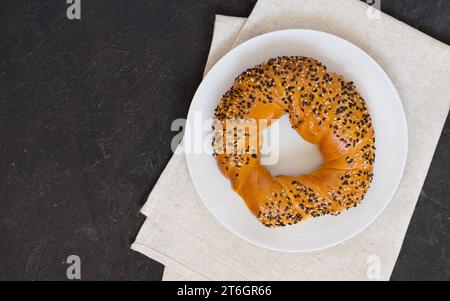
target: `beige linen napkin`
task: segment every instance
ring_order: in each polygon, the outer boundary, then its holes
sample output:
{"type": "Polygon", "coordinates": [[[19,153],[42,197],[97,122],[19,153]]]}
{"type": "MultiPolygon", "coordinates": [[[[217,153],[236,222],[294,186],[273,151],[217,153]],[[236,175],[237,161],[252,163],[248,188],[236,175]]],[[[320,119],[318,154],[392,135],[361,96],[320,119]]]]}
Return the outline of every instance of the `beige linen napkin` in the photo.
{"type": "MultiPolygon", "coordinates": [[[[230,233],[212,217],[198,196],[190,180],[184,155],[174,155],[158,181],[142,211],[148,217],[131,248],[165,264],[167,271],[164,279],[263,280],[362,280],[370,278],[389,279],[423,183],[450,106],[450,48],[443,44],[384,14],[379,18],[368,18],[367,5],[355,0],[260,0],[238,35],[234,46],[254,36],[274,30],[290,28],[307,28],[325,31],[342,37],[359,46],[377,60],[393,81],[400,95],[407,115],[409,136],[409,151],[406,169],[399,188],[389,205],[375,222],[360,234],[350,240],[335,247],[317,252],[293,254],[265,250],[249,244],[230,233]]],[[[221,16],[218,20],[213,41],[221,41],[225,44],[232,40],[233,33],[217,28],[226,19],[221,16]]],[[[218,46],[213,43],[210,57],[215,57],[214,48],[218,46]]],[[[233,23],[234,32],[243,24],[233,23]]]]}

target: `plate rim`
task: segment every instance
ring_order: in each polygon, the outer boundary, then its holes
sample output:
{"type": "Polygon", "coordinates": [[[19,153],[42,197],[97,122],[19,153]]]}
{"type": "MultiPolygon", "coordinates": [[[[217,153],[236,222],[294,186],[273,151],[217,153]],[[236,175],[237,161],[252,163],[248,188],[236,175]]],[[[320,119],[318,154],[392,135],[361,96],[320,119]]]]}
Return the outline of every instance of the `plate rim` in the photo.
{"type": "Polygon", "coordinates": [[[319,247],[299,250],[279,248],[261,243],[260,242],[235,231],[228,225],[221,220],[210,207],[198,187],[197,181],[193,175],[192,169],[193,163],[190,158],[195,155],[185,154],[190,178],[197,193],[209,212],[217,221],[222,226],[228,231],[239,238],[255,246],[270,250],[287,253],[304,253],[313,252],[330,248],[343,243],[355,237],[368,228],[385,210],[390,203],[397,192],[404,175],[406,166],[408,160],[409,142],[409,135],[406,115],[402,101],[394,84],[388,75],[378,62],[370,55],[358,46],[347,40],[334,34],[324,31],[310,29],[288,28],[264,33],[249,39],[231,49],[214,64],[203,78],[192,98],[187,117],[187,122],[192,119],[193,111],[193,105],[196,98],[198,98],[199,91],[204,88],[205,83],[214,70],[217,69],[221,62],[230,56],[258,40],[267,38],[272,35],[295,32],[306,32],[338,39],[352,47],[356,48],[363,55],[367,57],[380,72],[386,82],[390,87],[394,93],[395,103],[399,108],[399,117],[403,135],[403,141],[400,145],[404,145],[402,152],[401,172],[387,200],[383,206],[378,212],[361,227],[356,231],[342,239],[319,247]]]}

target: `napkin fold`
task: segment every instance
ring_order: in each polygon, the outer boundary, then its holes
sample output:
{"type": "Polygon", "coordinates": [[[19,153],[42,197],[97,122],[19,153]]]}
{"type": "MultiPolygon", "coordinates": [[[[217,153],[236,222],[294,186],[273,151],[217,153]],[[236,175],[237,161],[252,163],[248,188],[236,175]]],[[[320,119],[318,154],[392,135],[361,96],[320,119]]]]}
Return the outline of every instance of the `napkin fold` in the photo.
{"type": "Polygon", "coordinates": [[[236,237],[219,224],[207,210],[197,194],[190,179],[184,155],[174,155],[155,186],[142,210],[147,217],[131,248],[163,263],[166,267],[163,280],[346,280],[389,279],[397,257],[447,115],[450,107],[450,67],[450,47],[382,13],[376,14],[362,2],[355,0],[259,0],[247,21],[241,18],[217,16],[211,48],[206,70],[231,48],[259,34],[276,30],[291,28],[303,28],[325,31],[344,38],[355,44],[374,57],[391,78],[399,93],[407,116],[409,143],[408,157],[404,175],[397,191],[389,205],[375,222],[360,234],[350,240],[329,249],[307,253],[284,253],[263,249],[252,245],[236,237]]]}

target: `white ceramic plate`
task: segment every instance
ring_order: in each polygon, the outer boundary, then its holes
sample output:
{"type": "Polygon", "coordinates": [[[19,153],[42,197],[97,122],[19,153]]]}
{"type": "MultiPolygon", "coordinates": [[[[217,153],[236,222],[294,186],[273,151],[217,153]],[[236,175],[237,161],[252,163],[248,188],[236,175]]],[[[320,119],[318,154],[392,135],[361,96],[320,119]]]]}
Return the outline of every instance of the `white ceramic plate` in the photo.
{"type": "MultiPolygon", "coordinates": [[[[193,99],[188,116],[188,124],[193,125],[195,114],[205,121],[213,117],[214,110],[221,97],[231,86],[236,76],[246,69],[273,57],[287,55],[309,56],[319,60],[327,66],[328,70],[343,75],[346,79],[354,81],[358,89],[366,101],[372,118],[376,137],[376,154],[373,183],[362,204],[337,216],[325,216],[313,219],[291,226],[280,228],[266,228],[251,214],[240,197],[231,189],[229,181],[221,174],[213,157],[209,154],[187,154],[187,163],[192,180],[200,196],[213,216],[230,231],[239,237],[258,246],[280,251],[294,252],[311,251],[326,248],[340,243],[354,236],[371,224],[387,205],[397,189],[405,166],[407,154],[407,126],[403,107],[394,86],[384,71],[371,57],[358,47],[343,39],[327,33],[309,30],[292,29],[268,33],[254,38],[233,49],[212,68],[200,85],[193,99]]],[[[273,174],[296,174],[300,172],[309,172],[320,164],[320,156],[315,148],[302,140],[299,135],[289,132],[290,127],[286,119],[281,119],[280,126],[287,131],[281,131],[281,159],[279,164],[269,167],[273,174]],[[301,160],[306,157],[314,159],[301,160]]],[[[200,134],[204,139],[205,146],[212,143],[208,132],[200,134]]],[[[190,147],[202,147],[199,145],[184,145],[190,147]]],[[[191,143],[185,138],[186,143],[191,143]]]]}

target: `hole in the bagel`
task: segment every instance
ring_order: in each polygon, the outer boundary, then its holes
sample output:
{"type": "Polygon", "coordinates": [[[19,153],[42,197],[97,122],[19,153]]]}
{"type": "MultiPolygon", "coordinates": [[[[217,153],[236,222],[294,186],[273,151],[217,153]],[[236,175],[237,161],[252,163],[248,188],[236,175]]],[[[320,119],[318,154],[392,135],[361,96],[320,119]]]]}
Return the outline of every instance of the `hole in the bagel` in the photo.
{"type": "Polygon", "coordinates": [[[266,166],[274,176],[281,175],[288,175],[293,176],[305,173],[309,173],[316,169],[324,162],[321,154],[317,146],[306,141],[292,128],[287,114],[285,114],[269,128],[263,131],[263,144],[261,148],[262,154],[267,154],[262,156],[261,160],[261,164],[266,166]]]}

